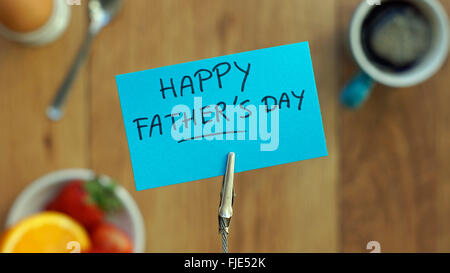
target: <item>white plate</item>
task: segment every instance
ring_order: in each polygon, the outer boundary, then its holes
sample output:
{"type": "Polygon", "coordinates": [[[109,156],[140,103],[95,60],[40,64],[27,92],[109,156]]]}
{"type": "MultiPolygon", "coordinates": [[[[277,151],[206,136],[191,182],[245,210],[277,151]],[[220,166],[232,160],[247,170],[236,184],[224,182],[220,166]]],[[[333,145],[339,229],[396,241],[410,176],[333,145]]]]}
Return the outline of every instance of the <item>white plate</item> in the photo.
{"type": "MultiPolygon", "coordinates": [[[[73,179],[88,180],[94,178],[96,174],[92,171],[87,169],[67,169],[63,170],[57,171],[48,174],[36,180],[21,193],[14,203],[8,214],[6,222],[6,227],[12,226],[20,220],[26,217],[41,211],[66,183],[73,179]]],[[[116,190],[116,194],[123,204],[124,208],[121,212],[116,213],[108,217],[108,221],[113,223],[128,233],[133,240],[135,253],[140,253],[145,251],[145,229],[143,219],[138,207],[131,195],[121,186],[117,185],[116,190]]],[[[109,179],[107,176],[100,175],[102,178],[109,179]]]]}

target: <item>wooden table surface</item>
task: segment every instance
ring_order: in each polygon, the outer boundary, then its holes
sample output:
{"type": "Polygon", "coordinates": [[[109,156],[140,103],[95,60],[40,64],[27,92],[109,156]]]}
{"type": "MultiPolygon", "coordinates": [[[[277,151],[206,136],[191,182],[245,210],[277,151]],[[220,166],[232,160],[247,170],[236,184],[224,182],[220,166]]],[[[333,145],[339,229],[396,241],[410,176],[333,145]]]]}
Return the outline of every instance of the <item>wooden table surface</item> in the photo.
{"type": "MultiPolygon", "coordinates": [[[[358,70],[347,49],[347,29],[351,14],[360,1],[356,0],[220,0],[134,0],[126,2],[119,17],[99,35],[94,44],[89,59],[80,71],[63,120],[54,124],[45,117],[45,109],[67,70],[80,44],[87,25],[84,0],[81,7],[74,7],[70,26],[61,39],[45,47],[28,48],[0,39],[0,223],[4,223],[7,212],[15,198],[31,181],[51,171],[66,168],[89,168],[118,179],[134,196],[144,216],[147,233],[147,252],[217,252],[221,250],[217,229],[217,215],[221,177],[138,192],[134,188],[130,161],[115,82],[114,75],[227,54],[309,40],[311,49],[329,153],[328,157],[237,174],[235,178],[237,196],[231,228],[230,250],[234,252],[367,252],[366,243],[372,240],[380,241],[382,251],[450,251],[450,67],[448,60],[440,72],[430,80],[416,87],[397,90],[378,85],[370,101],[360,110],[355,112],[342,109],[337,99],[341,86],[358,70]]],[[[448,12],[450,8],[450,0],[441,0],[448,12]]]]}

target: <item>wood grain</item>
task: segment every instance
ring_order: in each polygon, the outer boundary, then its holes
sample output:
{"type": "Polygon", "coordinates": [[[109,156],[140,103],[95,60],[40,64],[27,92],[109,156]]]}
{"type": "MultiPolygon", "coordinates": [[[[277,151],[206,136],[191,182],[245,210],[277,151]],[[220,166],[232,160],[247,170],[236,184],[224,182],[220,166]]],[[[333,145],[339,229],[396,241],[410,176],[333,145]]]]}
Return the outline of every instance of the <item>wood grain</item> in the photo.
{"type": "MultiPolygon", "coordinates": [[[[343,111],[341,118],[342,122],[341,144],[340,201],[342,251],[365,252],[366,243],[372,240],[380,241],[383,252],[429,252],[450,250],[449,219],[450,206],[448,201],[449,189],[448,155],[450,134],[449,128],[448,87],[450,83],[449,73],[450,69],[448,61],[442,70],[430,80],[418,86],[396,90],[380,85],[376,87],[368,103],[359,112],[343,111]]],[[[348,24],[350,16],[359,1],[343,1],[339,8],[340,28],[344,29],[348,24]]],[[[358,70],[347,53],[340,58],[342,64],[341,86],[358,70]]],[[[341,50],[345,50],[345,40],[341,39],[341,50]]],[[[450,2],[442,1],[449,11],[450,2]]]]}
{"type": "Polygon", "coordinates": [[[2,176],[0,184],[0,222],[4,223],[8,209],[19,193],[33,180],[51,171],[69,167],[87,167],[88,139],[88,115],[86,69],[81,70],[74,86],[74,90],[67,108],[67,113],[63,122],[55,123],[49,121],[45,115],[45,111],[71,62],[81,41],[86,24],[84,10],[74,8],[70,25],[68,29],[58,41],[46,46],[33,48],[25,47],[0,38],[0,80],[2,84],[0,88],[0,172],[2,176]]]}
{"type": "MultiPolygon", "coordinates": [[[[135,193],[128,152],[114,77],[118,74],[255,49],[310,40],[329,147],[330,157],[238,174],[235,179],[237,196],[231,230],[230,249],[235,252],[333,251],[337,251],[337,216],[336,197],[337,153],[335,132],[337,78],[334,73],[334,62],[336,55],[333,45],[335,38],[333,21],[335,1],[276,1],[128,1],[119,19],[101,34],[93,50],[89,77],[92,85],[91,124],[91,160],[93,169],[115,176],[132,192],[144,214],[147,230],[147,251],[220,251],[220,243],[217,231],[217,215],[221,178],[216,178],[138,192],[135,193]]],[[[179,153],[184,157],[188,158],[187,154],[179,153]]]]}

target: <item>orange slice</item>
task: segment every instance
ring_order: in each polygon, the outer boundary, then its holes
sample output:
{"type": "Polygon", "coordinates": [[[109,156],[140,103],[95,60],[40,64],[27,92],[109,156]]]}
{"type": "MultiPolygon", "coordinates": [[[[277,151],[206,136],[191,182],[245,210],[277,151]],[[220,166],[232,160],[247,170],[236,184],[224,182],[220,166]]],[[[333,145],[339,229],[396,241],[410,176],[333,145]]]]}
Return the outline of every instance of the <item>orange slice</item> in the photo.
{"type": "Polygon", "coordinates": [[[67,215],[55,212],[43,212],[24,219],[4,233],[0,242],[0,252],[5,253],[47,253],[82,252],[86,250],[90,247],[90,241],[86,230],[78,223],[67,215]]]}

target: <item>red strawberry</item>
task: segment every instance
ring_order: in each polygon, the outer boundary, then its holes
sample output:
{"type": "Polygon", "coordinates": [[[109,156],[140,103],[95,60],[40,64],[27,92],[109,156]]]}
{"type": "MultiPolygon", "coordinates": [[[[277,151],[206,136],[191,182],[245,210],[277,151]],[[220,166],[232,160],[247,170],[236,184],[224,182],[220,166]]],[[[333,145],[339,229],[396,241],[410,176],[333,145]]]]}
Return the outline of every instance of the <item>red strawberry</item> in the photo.
{"type": "Polygon", "coordinates": [[[122,205],[114,193],[114,184],[103,184],[97,179],[85,182],[80,180],[74,180],[68,183],[61,191],[54,200],[47,205],[47,210],[58,211],[67,214],[79,222],[89,230],[103,221],[104,213],[118,208],[122,205]]]}
{"type": "Polygon", "coordinates": [[[106,223],[102,223],[94,228],[91,233],[91,239],[93,247],[90,251],[92,253],[131,253],[133,250],[133,244],[129,236],[123,231],[117,227],[111,224],[106,223]]]}

